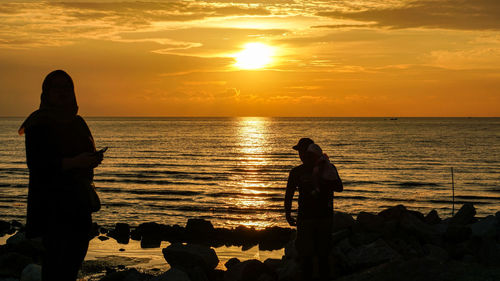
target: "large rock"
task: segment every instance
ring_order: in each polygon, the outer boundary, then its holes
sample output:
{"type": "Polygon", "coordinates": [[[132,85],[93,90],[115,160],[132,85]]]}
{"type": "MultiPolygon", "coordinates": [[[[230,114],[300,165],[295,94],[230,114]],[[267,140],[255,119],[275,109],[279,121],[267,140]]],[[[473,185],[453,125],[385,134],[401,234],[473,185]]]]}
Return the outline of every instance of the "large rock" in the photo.
{"type": "Polygon", "coordinates": [[[476,236],[495,238],[499,233],[500,227],[499,223],[496,217],[492,215],[491,215],[471,225],[472,234],[476,236]]]}
{"type": "Polygon", "coordinates": [[[425,216],[424,221],[428,224],[433,225],[441,223],[441,219],[438,214],[436,210],[433,209],[425,216]]]}
{"type": "Polygon", "coordinates": [[[336,232],[343,229],[350,228],[355,225],[356,222],[352,216],[346,213],[342,212],[335,212],[334,211],[332,232],[336,232]]]}
{"type": "Polygon", "coordinates": [[[439,235],[437,231],[431,226],[427,224],[421,219],[411,213],[407,213],[401,217],[400,222],[400,227],[408,233],[408,234],[417,236],[420,240],[424,241],[429,242],[439,243],[439,235]]]}
{"type": "Polygon", "coordinates": [[[173,268],[172,268],[166,272],[151,279],[148,281],[191,281],[191,280],[188,275],[188,274],[181,270],[173,268]]]}
{"type": "Polygon", "coordinates": [[[384,263],[393,260],[397,259],[401,256],[385,242],[381,239],[380,239],[370,244],[361,246],[353,249],[347,253],[348,263],[352,269],[359,269],[368,267],[384,263]]]}
{"type": "Polygon", "coordinates": [[[235,265],[240,263],[241,261],[237,258],[234,257],[230,259],[224,264],[226,268],[227,270],[228,268],[228,270],[235,265]]]}
{"type": "Polygon", "coordinates": [[[11,245],[16,245],[21,243],[26,240],[26,236],[24,232],[17,232],[16,234],[10,237],[6,240],[6,244],[11,245]]]}
{"type": "Polygon", "coordinates": [[[29,264],[22,270],[20,281],[41,281],[41,266],[37,264],[29,264]]]}
{"type": "Polygon", "coordinates": [[[449,221],[450,224],[455,224],[464,225],[469,224],[474,222],[475,220],[476,211],[474,206],[470,203],[465,203],[460,209],[449,221]]]}
{"type": "Polygon", "coordinates": [[[0,236],[2,236],[6,234],[10,231],[11,227],[11,225],[10,223],[6,221],[0,220],[0,236]]]}
{"type": "Polygon", "coordinates": [[[151,277],[150,275],[138,272],[136,269],[129,269],[127,270],[114,272],[103,277],[100,281],[149,281],[151,277]]]}
{"type": "Polygon", "coordinates": [[[274,226],[272,227],[268,227],[260,231],[259,246],[259,250],[276,250],[284,248],[287,242],[290,240],[293,230],[289,228],[285,228],[274,226]]]}
{"type": "Polygon", "coordinates": [[[266,273],[270,272],[266,265],[259,261],[254,259],[238,263],[233,266],[225,273],[224,278],[225,281],[251,281],[258,280],[260,276],[266,273]]]}
{"type": "Polygon", "coordinates": [[[179,243],[175,243],[162,250],[164,257],[171,267],[180,269],[187,272],[198,266],[208,273],[216,268],[219,262],[219,260],[214,250],[210,247],[201,245],[194,244],[190,244],[184,245],[179,243]]]}
{"type": "Polygon", "coordinates": [[[117,223],[115,226],[114,230],[111,230],[108,234],[108,236],[114,238],[119,243],[123,244],[127,244],[129,243],[130,235],[130,227],[128,224],[124,223],[117,223]]]}
{"type": "Polygon", "coordinates": [[[378,216],[383,218],[386,220],[400,220],[402,217],[407,215],[409,211],[408,211],[404,205],[396,205],[398,206],[390,207],[378,213],[378,216]]]}
{"type": "Polygon", "coordinates": [[[4,254],[0,256],[0,276],[13,277],[19,278],[23,270],[28,264],[33,263],[33,260],[29,257],[14,252],[10,252],[4,254]]]}
{"type": "Polygon", "coordinates": [[[277,271],[278,276],[278,280],[283,281],[299,281],[300,279],[300,266],[296,260],[294,259],[285,259],[282,266],[277,271]]]}
{"type": "Polygon", "coordinates": [[[147,223],[143,223],[138,226],[135,230],[131,232],[131,238],[133,237],[134,240],[141,240],[141,248],[156,248],[160,247],[162,239],[162,230],[161,225],[154,222],[149,222],[147,223]]]}
{"type": "Polygon", "coordinates": [[[381,232],[383,231],[383,227],[384,221],[383,216],[380,216],[376,215],[366,212],[360,212],[357,217],[358,226],[361,228],[361,231],[366,231],[381,232]]]}
{"type": "Polygon", "coordinates": [[[470,227],[468,226],[457,224],[450,224],[446,230],[446,231],[443,236],[444,241],[446,242],[451,243],[459,243],[464,241],[470,238],[471,237],[472,231],[470,227]]]}

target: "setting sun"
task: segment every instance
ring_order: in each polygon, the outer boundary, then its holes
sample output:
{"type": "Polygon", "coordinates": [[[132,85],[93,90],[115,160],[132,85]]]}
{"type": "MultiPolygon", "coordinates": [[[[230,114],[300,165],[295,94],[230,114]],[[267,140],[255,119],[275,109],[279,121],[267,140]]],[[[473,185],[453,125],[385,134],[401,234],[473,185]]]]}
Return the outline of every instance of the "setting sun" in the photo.
{"type": "Polygon", "coordinates": [[[242,69],[256,69],[264,67],[272,61],[272,57],[274,52],[273,48],[265,44],[259,43],[248,43],[244,45],[244,49],[240,52],[235,55],[236,60],[235,67],[242,69]]]}

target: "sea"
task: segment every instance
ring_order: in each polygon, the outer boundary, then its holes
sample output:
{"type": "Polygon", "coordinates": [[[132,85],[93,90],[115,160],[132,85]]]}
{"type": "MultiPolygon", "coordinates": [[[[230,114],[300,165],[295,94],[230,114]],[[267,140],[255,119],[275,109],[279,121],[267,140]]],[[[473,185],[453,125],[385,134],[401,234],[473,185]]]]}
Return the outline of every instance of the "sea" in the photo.
{"type": "MultiPolygon", "coordinates": [[[[480,218],[500,211],[500,118],[267,118],[261,117],[221,118],[111,118],[85,117],[99,148],[109,147],[102,164],[95,169],[95,182],[103,208],[92,216],[98,224],[108,226],[121,222],[137,225],[144,222],[185,225],[188,218],[202,218],[210,220],[215,227],[232,227],[243,225],[259,229],[271,226],[286,226],[283,203],[288,174],[293,167],[301,164],[299,157],[292,148],[302,136],[312,138],[328,155],[338,170],[344,184],[344,191],[335,193],[335,210],[349,213],[355,217],[361,211],[376,213],[388,207],[400,204],[425,214],[435,209],[441,217],[449,217],[467,202],[473,203],[480,218]]],[[[18,135],[17,130],[24,118],[0,118],[0,219],[25,222],[28,176],[25,156],[24,137],[18,135]]],[[[296,199],[292,208],[297,209],[296,199]]]]}

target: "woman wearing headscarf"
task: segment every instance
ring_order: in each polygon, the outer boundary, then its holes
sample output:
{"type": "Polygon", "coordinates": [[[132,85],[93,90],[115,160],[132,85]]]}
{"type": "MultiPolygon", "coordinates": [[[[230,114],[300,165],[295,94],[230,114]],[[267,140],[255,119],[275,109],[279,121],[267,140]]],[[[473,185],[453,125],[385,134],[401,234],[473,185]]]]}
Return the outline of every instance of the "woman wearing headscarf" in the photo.
{"type": "Polygon", "coordinates": [[[83,118],[77,115],[78,110],[72,78],[63,70],[56,70],[47,75],[43,82],[40,107],[27,118],[19,129],[19,135],[25,134],[26,154],[29,173],[29,181],[26,232],[28,238],[41,237],[45,250],[42,265],[42,281],[65,280],[76,280],[78,271],[87,253],[92,222],[91,214],[92,210],[88,191],[92,184],[93,174],[93,169],[99,165],[103,158],[102,153],[96,153],[94,141],[91,133],[83,118]]]}

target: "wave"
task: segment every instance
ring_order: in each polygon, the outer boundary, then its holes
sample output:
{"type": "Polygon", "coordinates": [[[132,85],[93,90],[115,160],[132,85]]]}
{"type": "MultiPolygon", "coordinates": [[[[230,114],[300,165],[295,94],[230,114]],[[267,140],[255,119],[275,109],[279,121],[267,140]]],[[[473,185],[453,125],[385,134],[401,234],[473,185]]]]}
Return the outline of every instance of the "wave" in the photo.
{"type": "Polygon", "coordinates": [[[157,189],[119,189],[113,188],[101,187],[96,189],[98,192],[111,193],[122,193],[135,194],[142,195],[140,194],[153,195],[172,195],[189,196],[193,196],[203,194],[202,192],[190,191],[173,190],[163,189],[159,190],[157,189]]]}
{"type": "Polygon", "coordinates": [[[423,187],[427,186],[432,187],[436,187],[441,186],[440,184],[429,182],[422,182],[409,181],[405,182],[401,182],[392,184],[392,185],[396,185],[398,186],[407,188],[408,187],[423,187]]]}

